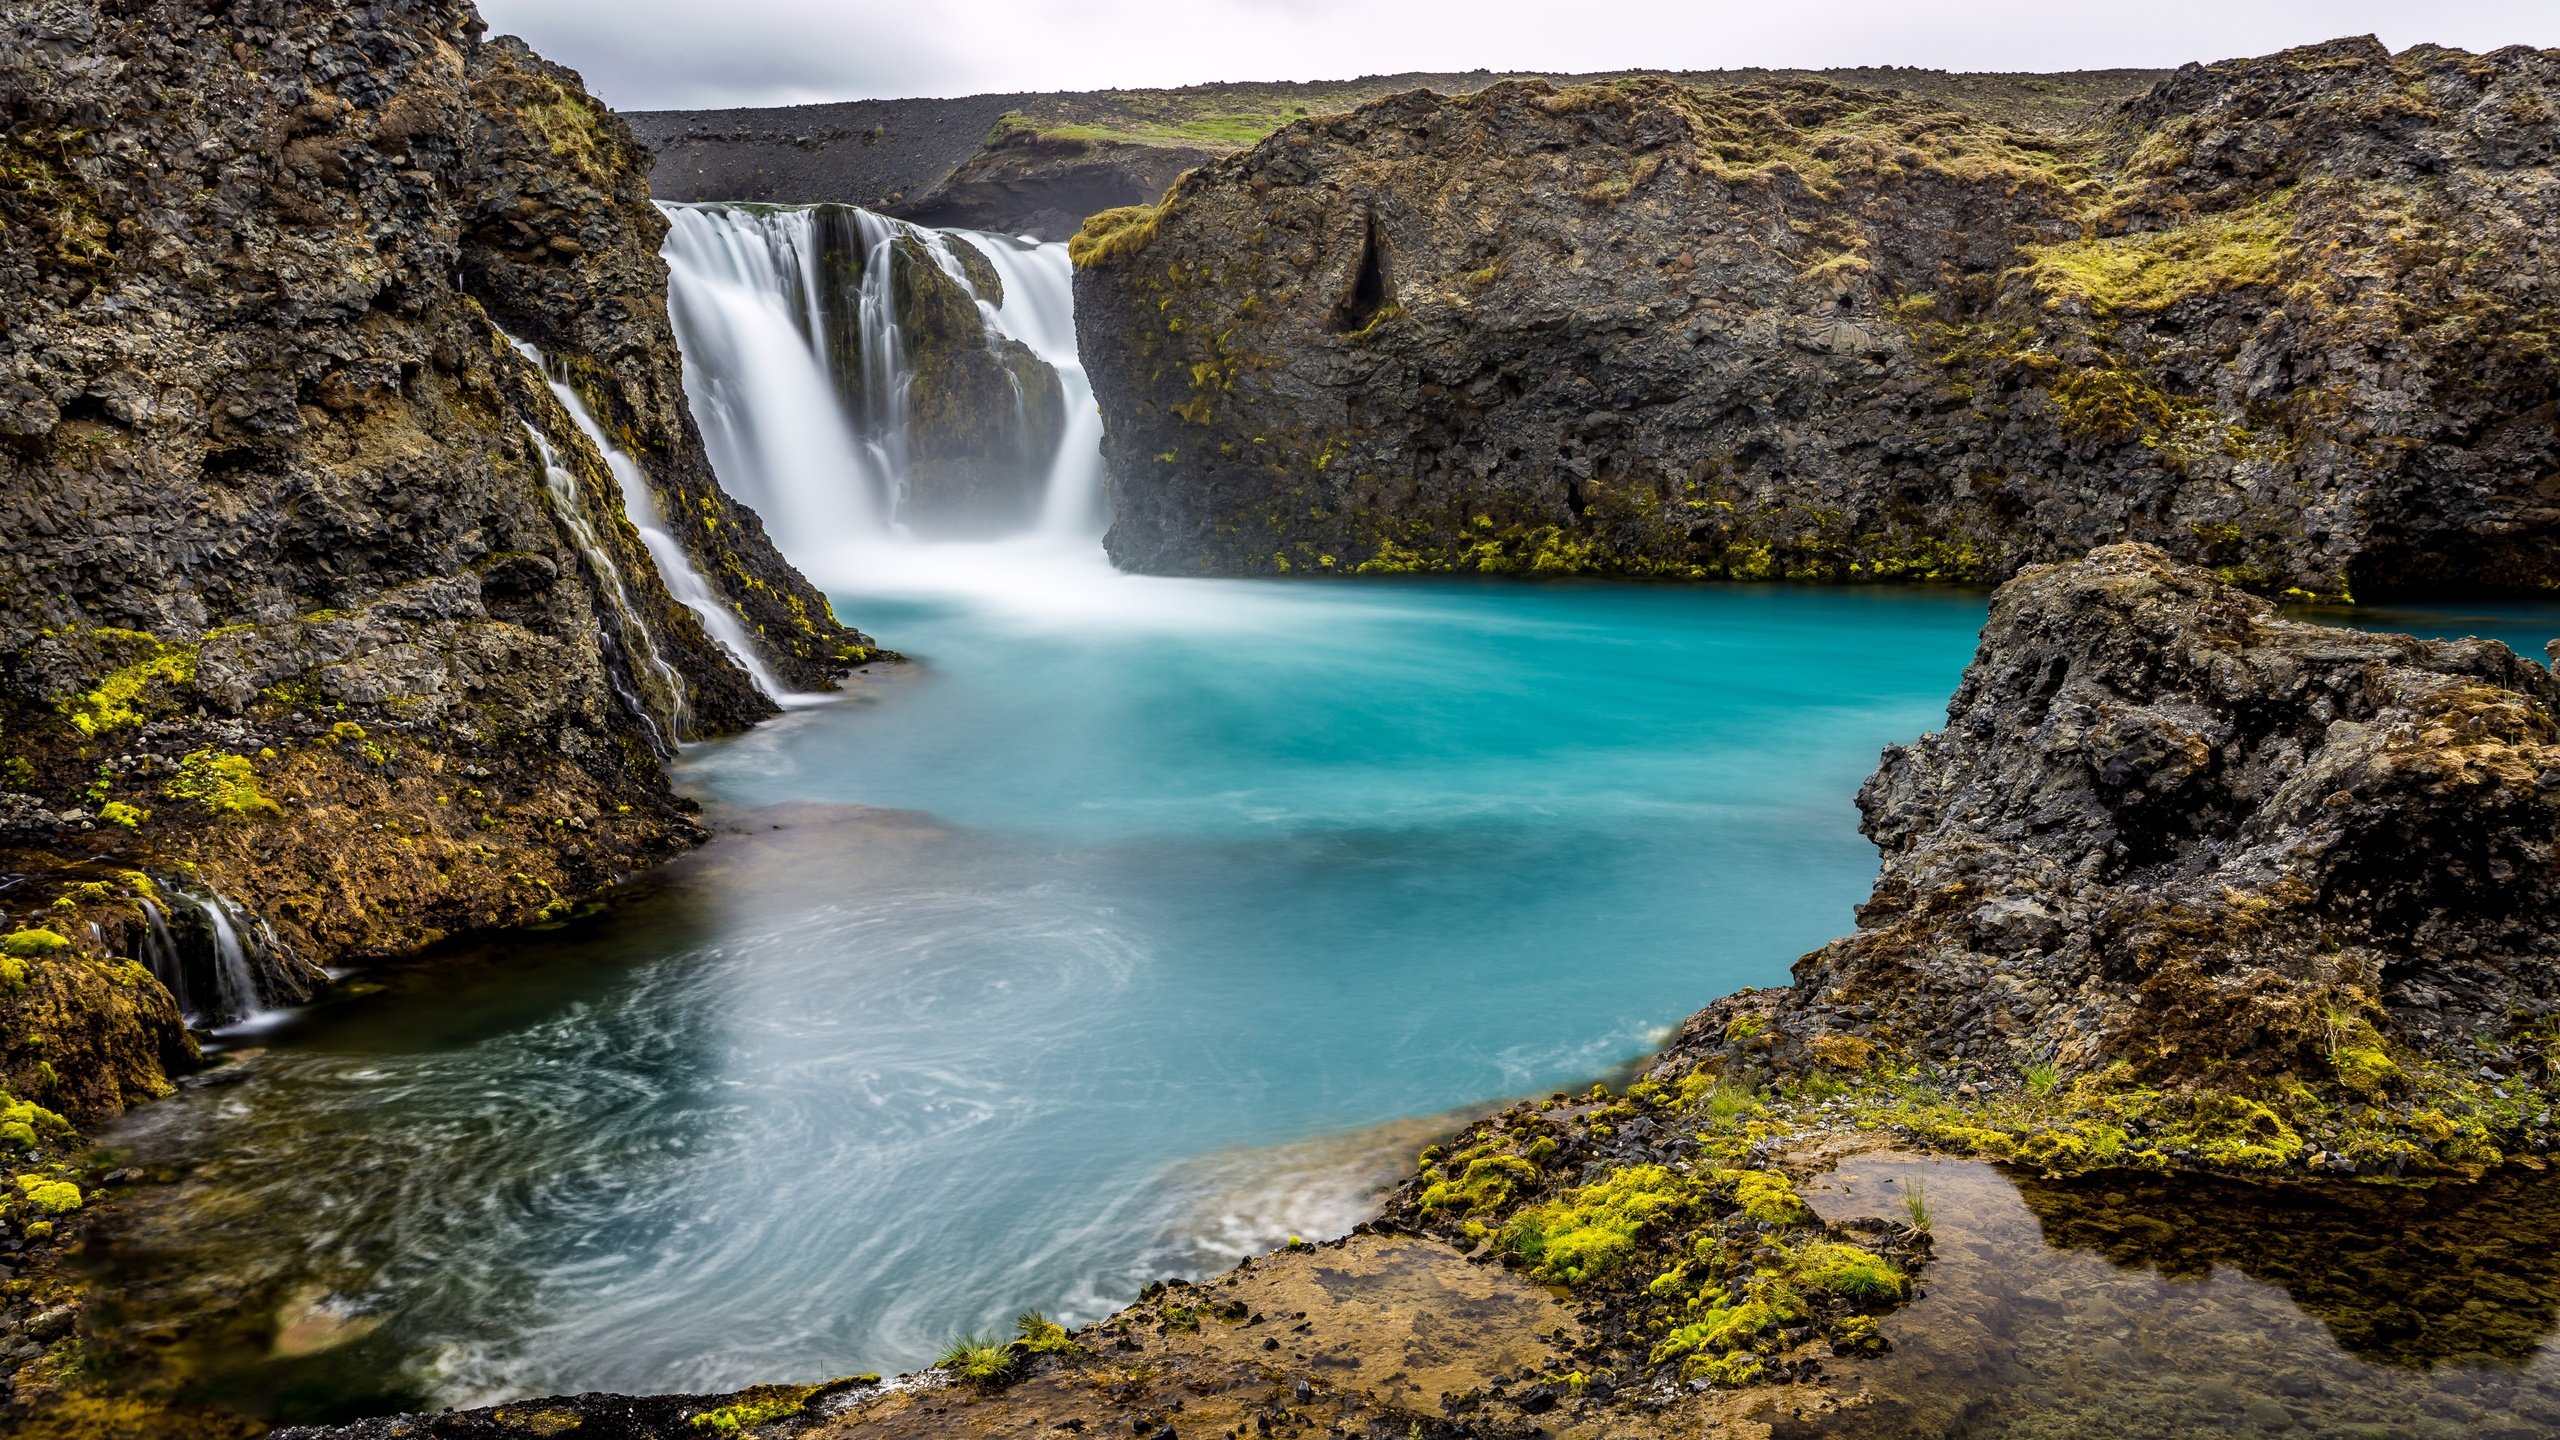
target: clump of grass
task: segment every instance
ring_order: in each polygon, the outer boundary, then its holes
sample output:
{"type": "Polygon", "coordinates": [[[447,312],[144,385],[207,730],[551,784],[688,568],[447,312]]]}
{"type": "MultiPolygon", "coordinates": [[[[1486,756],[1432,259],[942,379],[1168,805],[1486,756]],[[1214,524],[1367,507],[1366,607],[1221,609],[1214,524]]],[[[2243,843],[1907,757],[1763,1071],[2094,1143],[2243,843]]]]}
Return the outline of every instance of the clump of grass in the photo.
{"type": "Polygon", "coordinates": [[[1072,1352],[1077,1348],[1064,1325],[1052,1319],[1039,1310],[1024,1311],[1016,1320],[1017,1339],[1013,1347],[1025,1355],[1072,1352]]]}
{"type": "Polygon", "coordinates": [[[973,1334],[965,1334],[954,1339],[935,1361],[935,1368],[951,1372],[960,1381],[977,1385],[995,1385],[1010,1374],[1014,1361],[1011,1351],[992,1337],[973,1334]]]}
{"type": "Polygon", "coordinates": [[[1932,1223],[1932,1213],[1928,1203],[1924,1183],[1914,1176],[1904,1182],[1902,1200],[1903,1207],[1913,1229],[1925,1233],[1930,1231],[1932,1223]]]}
{"type": "Polygon", "coordinates": [[[1720,1122],[1730,1121],[1749,1112],[1756,1112],[1760,1109],[1753,1088],[1730,1078],[1718,1080],[1707,1096],[1706,1109],[1711,1119],[1720,1122]]]}
{"type": "Polygon", "coordinates": [[[2024,1084],[2029,1093],[2038,1098],[2048,1098],[2059,1088],[2061,1077],[2058,1067],[2049,1061],[2038,1061],[2027,1066],[2023,1073],[2024,1084]]]}

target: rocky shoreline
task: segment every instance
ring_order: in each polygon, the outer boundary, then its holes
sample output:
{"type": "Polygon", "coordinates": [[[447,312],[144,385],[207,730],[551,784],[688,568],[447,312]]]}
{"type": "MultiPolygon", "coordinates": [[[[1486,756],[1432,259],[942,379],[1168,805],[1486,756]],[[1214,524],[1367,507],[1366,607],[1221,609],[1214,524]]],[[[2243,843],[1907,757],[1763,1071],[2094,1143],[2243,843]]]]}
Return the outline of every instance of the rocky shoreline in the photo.
{"type": "MultiPolygon", "coordinates": [[[[667,1402],[592,1396],[281,1433],[299,1440],[405,1437],[669,1436],[728,1427],[769,1437],[1081,1432],[1570,1436],[1724,1426],[1741,1435],[1928,1434],[1959,1396],[1867,1385],[1863,1368],[1915,1335],[1896,1317],[1931,1285],[1938,1240],[1927,1196],[1913,1187],[1846,1204],[1831,1171],[1890,1172],[1919,1154],[1979,1156],[2052,1186],[2076,1177],[2238,1177],[2273,1196],[2378,1177],[2451,1186],[2541,1171],[2556,1132],[2546,923],[2485,901],[2484,882],[2530,908],[2560,828],[2560,681],[2494,643],[2417,641],[2303,623],[2150,547],[2124,544],[2069,565],[2031,568],[2002,589],[1945,729],[1889,752],[1861,801],[1886,865],[1856,933],[1799,960],[1792,986],[1731,995],[1707,1007],[1625,1088],[1518,1103],[1421,1152],[1416,1170],[1349,1239],[1287,1248],[1196,1284],[1166,1282],[1111,1319],[1072,1335],[1027,1317],[1019,1340],[955,1354],[936,1372],[667,1402]],[[2159,827],[2161,798],[2184,793],[2177,823],[2159,827]]],[[[2382,1345],[2354,1313],[2331,1309],[2330,1325],[2382,1345]]]]}

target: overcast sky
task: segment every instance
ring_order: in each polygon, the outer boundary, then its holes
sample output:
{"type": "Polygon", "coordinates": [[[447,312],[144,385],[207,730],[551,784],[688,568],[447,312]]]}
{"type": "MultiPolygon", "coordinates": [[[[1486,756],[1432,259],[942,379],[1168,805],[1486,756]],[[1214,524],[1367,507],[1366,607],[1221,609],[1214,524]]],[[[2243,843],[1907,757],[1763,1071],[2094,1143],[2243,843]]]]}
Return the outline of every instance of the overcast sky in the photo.
{"type": "Polygon", "coordinates": [[[1860,0],[1079,0],[479,0],[494,33],[519,33],[548,57],[581,70],[595,92],[622,109],[801,103],[834,99],[1175,85],[1213,81],[1337,79],[1413,70],[1812,67],[1899,64],[1972,71],[2152,67],[2254,54],[2343,35],[2374,33],[2395,49],[2429,41],[2481,51],[2515,43],[2560,49],[2560,0],[1860,0]]]}

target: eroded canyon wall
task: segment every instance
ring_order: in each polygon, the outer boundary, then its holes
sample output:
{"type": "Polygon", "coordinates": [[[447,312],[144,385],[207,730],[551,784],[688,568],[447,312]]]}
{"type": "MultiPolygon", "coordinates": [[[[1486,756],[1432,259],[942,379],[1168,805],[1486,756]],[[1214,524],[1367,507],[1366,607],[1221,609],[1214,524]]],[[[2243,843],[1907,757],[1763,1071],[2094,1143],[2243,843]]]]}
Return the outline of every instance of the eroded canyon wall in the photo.
{"type": "Polygon", "coordinates": [[[2368,38],[2177,72],[2075,135],[2026,131],[1916,97],[1802,82],[1692,89],[1654,78],[1567,89],[1521,81],[1453,99],[1424,91],[1296,124],[1187,176],[1161,203],[1095,217],[1078,243],[1081,340],[1106,420],[1118,563],[1160,573],[1461,570],[1826,579],[1993,579],[2122,538],[2145,539],[2258,590],[2335,597],[2465,589],[2532,593],[2560,580],[2560,437],[2548,236],[2560,232],[2560,54],[2387,49],[2368,38]]]}
{"type": "Polygon", "coordinates": [[[0,913],[11,965],[0,1013],[0,1086],[77,1116],[99,1117],[158,1089],[191,1049],[169,990],[141,961],[201,968],[213,923],[183,926],[179,885],[226,895],[276,997],[340,958],[411,951],[444,935],[551,916],[700,836],[660,767],[672,739],[740,729],[773,707],[662,581],[603,459],[508,336],[540,345],[613,443],[644,464],[658,510],[782,676],[811,689],[872,653],[715,485],[686,407],[641,148],[574,76],[482,31],[470,4],[260,0],[218,5],[44,0],[9,7],[0,51],[0,560],[0,913]]]}

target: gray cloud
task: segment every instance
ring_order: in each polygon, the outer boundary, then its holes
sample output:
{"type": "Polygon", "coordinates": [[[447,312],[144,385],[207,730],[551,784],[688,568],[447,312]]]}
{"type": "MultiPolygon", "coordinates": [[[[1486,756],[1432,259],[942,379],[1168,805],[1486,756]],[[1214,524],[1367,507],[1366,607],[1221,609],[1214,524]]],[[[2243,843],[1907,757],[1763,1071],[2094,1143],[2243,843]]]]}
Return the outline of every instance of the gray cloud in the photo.
{"type": "Polygon", "coordinates": [[[494,31],[520,34],[547,56],[581,70],[598,94],[625,109],[777,104],[852,98],[1187,84],[1223,80],[1312,80],[1411,70],[1689,68],[1898,64],[1981,71],[2165,66],[2258,53],[2347,34],[2374,33],[2395,48],[2430,42],[2483,51],[2512,43],[2560,48],[2560,5],[2541,0],[2155,0],[2090,4],[2064,0],[1796,0],[1072,0],[971,0],[966,6],[923,0],[480,0],[494,31]]]}

